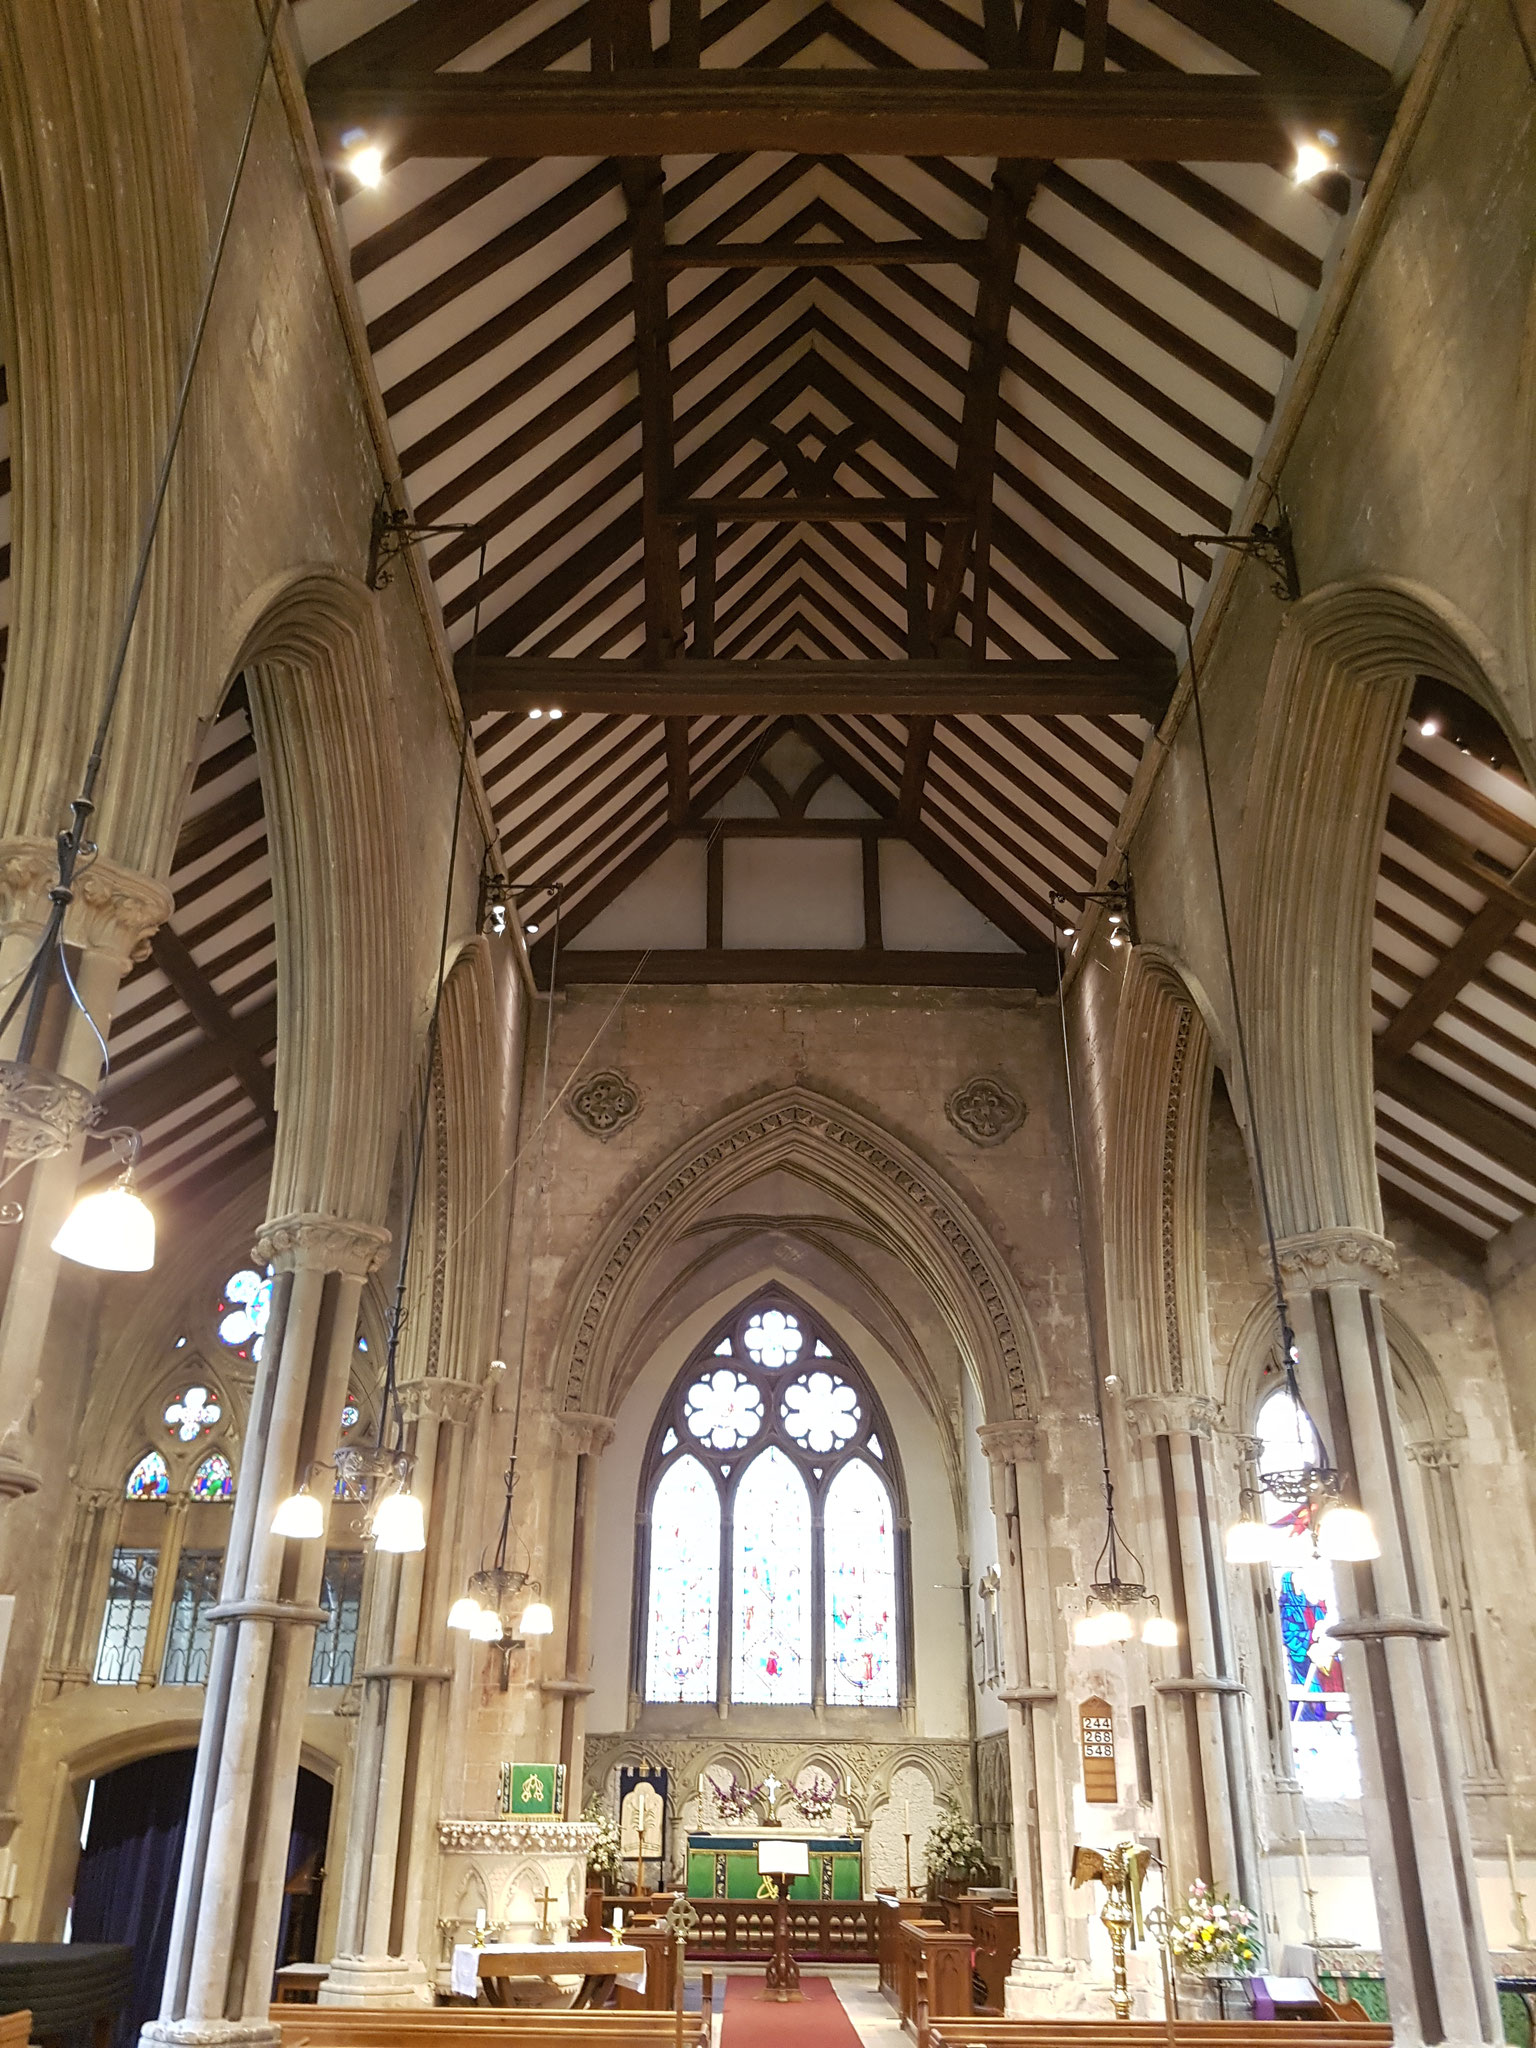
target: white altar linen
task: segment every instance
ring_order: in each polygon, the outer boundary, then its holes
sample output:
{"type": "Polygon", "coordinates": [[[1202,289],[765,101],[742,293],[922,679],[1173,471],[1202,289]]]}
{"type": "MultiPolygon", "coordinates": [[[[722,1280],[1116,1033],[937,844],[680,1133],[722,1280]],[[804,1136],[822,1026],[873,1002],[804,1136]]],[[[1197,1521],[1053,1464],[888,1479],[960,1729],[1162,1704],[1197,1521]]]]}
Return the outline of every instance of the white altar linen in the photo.
{"type": "Polygon", "coordinates": [[[555,1978],[612,1975],[627,1988],[643,1994],[646,1986],[646,1955],[643,1949],[605,1941],[530,1945],[524,1944],[456,1944],[452,1952],[451,1987],[453,1994],[470,1999],[478,1999],[482,1974],[555,1978]],[[519,1967],[504,1972],[482,1973],[481,1958],[495,1956],[517,1957],[519,1967]]]}

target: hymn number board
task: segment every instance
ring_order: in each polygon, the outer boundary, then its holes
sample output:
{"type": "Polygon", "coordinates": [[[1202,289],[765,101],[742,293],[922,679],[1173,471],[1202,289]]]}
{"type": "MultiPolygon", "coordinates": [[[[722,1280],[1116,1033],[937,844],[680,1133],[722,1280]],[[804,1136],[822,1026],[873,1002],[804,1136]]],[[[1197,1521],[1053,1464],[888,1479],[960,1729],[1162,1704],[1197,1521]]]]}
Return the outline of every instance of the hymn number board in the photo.
{"type": "Polygon", "coordinates": [[[1103,1698],[1093,1697],[1082,1702],[1079,1712],[1085,1800],[1089,1803],[1116,1804],[1118,1799],[1114,1720],[1111,1706],[1103,1698]]]}

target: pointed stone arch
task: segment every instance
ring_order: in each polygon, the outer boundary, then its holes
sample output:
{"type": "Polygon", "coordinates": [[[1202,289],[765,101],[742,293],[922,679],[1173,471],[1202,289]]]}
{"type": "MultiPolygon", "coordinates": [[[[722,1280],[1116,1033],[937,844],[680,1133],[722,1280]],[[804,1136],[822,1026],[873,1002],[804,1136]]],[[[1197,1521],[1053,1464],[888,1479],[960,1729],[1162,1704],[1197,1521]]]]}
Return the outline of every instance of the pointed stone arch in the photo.
{"type": "Polygon", "coordinates": [[[1211,1394],[1203,1238],[1207,1138],[1214,1061],[1212,1039],[1196,1000],[1173,964],[1148,948],[1140,948],[1127,971],[1114,1052],[1111,1154],[1116,1164],[1106,1190],[1106,1235],[1111,1342],[1119,1375],[1130,1396],[1155,1393],[1211,1394]]]}
{"type": "Polygon", "coordinates": [[[1391,774],[1415,675],[1436,674],[1503,717],[1494,655],[1437,594],[1402,581],[1385,579],[1323,589],[1289,611],[1277,644],[1251,773],[1243,898],[1237,921],[1253,1086],[1279,1236],[1345,1228],[1382,1233],[1381,1203],[1375,1168],[1370,973],[1374,888],[1391,774]]]}
{"type": "Polygon", "coordinates": [[[786,1169],[854,1209],[884,1247],[904,1258],[926,1287],[982,1392],[988,1420],[1025,1416],[1038,1412],[1043,1378],[1034,1334],[1016,1283],[981,1222],[942,1177],[899,1139],[827,1097],[795,1086],[773,1093],[717,1122],[679,1149],[649,1176],[602,1235],[572,1286],[558,1344],[564,1409],[605,1413],[614,1390],[614,1364],[650,1264],[701,1211],[771,1170],[786,1169]]]}

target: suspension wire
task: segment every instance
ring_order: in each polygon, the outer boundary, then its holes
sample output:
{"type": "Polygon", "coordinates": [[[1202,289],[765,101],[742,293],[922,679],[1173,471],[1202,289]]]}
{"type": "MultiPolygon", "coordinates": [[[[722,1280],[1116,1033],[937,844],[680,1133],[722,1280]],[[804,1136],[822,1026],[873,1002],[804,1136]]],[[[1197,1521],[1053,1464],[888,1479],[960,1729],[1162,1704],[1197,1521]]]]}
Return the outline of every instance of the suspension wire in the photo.
{"type": "MultiPolygon", "coordinates": [[[[380,1402],[375,1448],[382,1448],[386,1414],[394,1411],[394,1451],[403,1449],[404,1425],[397,1384],[398,1346],[406,1322],[405,1291],[419,1197],[425,1142],[433,1095],[450,934],[460,828],[468,776],[471,741],[470,720],[465,716],[461,721],[456,787],[448,847],[435,988],[425,1050],[425,1067],[395,1291],[389,1318],[384,1384],[380,1402]]],[[[478,643],[481,619],[480,599],[477,594],[470,644],[471,665],[478,643]]],[[[482,535],[478,579],[483,581],[488,537],[482,535]]]]}
{"type": "Polygon", "coordinates": [[[1293,1399],[1312,1423],[1301,1396],[1294,1365],[1295,1340],[1280,1266],[1268,1177],[1255,1100],[1243,1008],[1240,995],[1224,867],[1219,836],[1211,770],[1184,562],[1176,556],[1184,619],[1184,633],[1204,798],[1210,840],[1237,1054],[1266,1242],[1267,1255],[1280,1330],[1283,1371],[1293,1399]]]}
{"type": "Polygon", "coordinates": [[[83,1001],[63,959],[63,927],[89,820],[95,809],[94,794],[118,700],[150,562],[190,404],[191,392],[231,231],[282,8],[282,0],[271,0],[258,67],[248,104],[241,139],[177,393],[171,427],[145,521],[121,627],[108,673],[106,689],[78,796],[71,800],[72,825],[58,834],[59,881],[50,889],[51,912],[34,954],[0,1020],[0,1035],[10,1025],[30,990],[30,1000],[17,1053],[18,1061],[29,1062],[37,1047],[54,959],[61,964],[70,994],[102,1045],[104,1067],[109,1065],[105,1039],[83,1001]]]}

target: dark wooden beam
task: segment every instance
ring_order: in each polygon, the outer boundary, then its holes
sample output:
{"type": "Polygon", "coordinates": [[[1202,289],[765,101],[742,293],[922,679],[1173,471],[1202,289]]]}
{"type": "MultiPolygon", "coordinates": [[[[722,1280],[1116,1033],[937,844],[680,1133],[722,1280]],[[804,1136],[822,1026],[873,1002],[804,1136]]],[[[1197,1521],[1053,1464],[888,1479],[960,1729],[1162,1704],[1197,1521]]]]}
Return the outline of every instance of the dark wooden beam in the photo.
{"type": "Polygon", "coordinates": [[[935,720],[931,717],[912,717],[907,722],[907,733],[898,803],[898,819],[904,828],[909,828],[917,823],[921,815],[922,802],[934,732],[935,720]]]}
{"type": "Polygon", "coordinates": [[[1499,904],[1520,921],[1532,915],[1531,902],[1515,888],[1513,876],[1495,870],[1489,858],[1435,818],[1394,794],[1389,800],[1386,830],[1456,877],[1481,891],[1491,904],[1499,904]]]}
{"type": "Polygon", "coordinates": [[[667,754],[669,819],[680,826],[687,818],[691,796],[691,771],[688,733],[689,720],[682,716],[670,716],[665,719],[665,741],[667,754]]]}
{"type": "Polygon", "coordinates": [[[1509,879],[1509,890],[1529,903],[1524,915],[1506,900],[1489,901],[1473,916],[1454,944],[1408,997],[1376,1041],[1377,1058],[1395,1059],[1409,1051],[1470,982],[1476,979],[1493,955],[1510,940],[1526,918],[1536,918],[1536,854],[1530,855],[1509,879]]]}
{"type": "Polygon", "coordinates": [[[1166,707],[1174,680],[1172,662],[1061,661],[1018,664],[996,660],[975,668],[943,661],[686,660],[657,667],[636,662],[479,657],[472,673],[463,654],[456,669],[468,716],[560,708],[567,717],[585,712],[672,717],[713,713],[777,715],[876,712],[915,716],[987,712],[1020,716],[1137,714],[1156,722],[1166,707]]]}
{"type": "Polygon", "coordinates": [[[1377,1061],[1374,1084],[1381,1093],[1508,1169],[1529,1184],[1536,1184],[1536,1131],[1487,1099],[1461,1087],[1417,1058],[1377,1061]]]}
{"type": "Polygon", "coordinates": [[[158,928],[150,940],[151,955],[212,1046],[217,1048],[229,1072],[237,1079],[270,1131],[277,1129],[272,1076],[259,1054],[272,1042],[264,1010],[242,1019],[233,1016],[179,934],[168,923],[158,928]]]}
{"type": "Polygon", "coordinates": [[[1306,80],[1230,74],[1050,74],[1028,77],[981,71],[800,70],[772,72],[669,68],[609,74],[533,71],[331,73],[310,83],[310,104],[325,146],[334,151],[347,129],[364,128],[396,163],[409,156],[460,158],[555,155],[606,158],[757,151],[976,159],[1290,163],[1298,137],[1324,127],[1338,136],[1344,169],[1368,170],[1392,112],[1393,98],[1373,82],[1327,77],[1306,80]]]}
{"type": "MultiPolygon", "coordinates": [[[[144,1130],[231,1077],[232,1069],[225,1047],[208,1040],[176,1054],[143,1076],[128,1075],[118,1084],[108,1083],[105,1091],[112,1121],[144,1130]]],[[[251,1044],[260,1047],[276,1043],[277,1007],[275,999],[240,1020],[251,1044]]]]}
{"type": "Polygon", "coordinates": [[[1050,951],[961,953],[831,949],[765,950],[715,946],[695,949],[614,952],[568,948],[560,953],[558,985],[627,983],[636,976],[648,983],[700,984],[841,983],[863,986],[1018,988],[1046,992],[1055,987],[1055,963],[1050,951]]]}
{"type": "MultiPolygon", "coordinates": [[[[1440,1211],[1429,1202],[1416,1196],[1394,1181],[1382,1180],[1381,1195],[1384,1209],[1388,1211],[1395,1207],[1440,1237],[1476,1263],[1481,1264],[1488,1250],[1488,1241],[1479,1237],[1456,1219],[1440,1211]]],[[[1407,1171],[1402,1166],[1396,1166],[1397,1172],[1407,1171]]]]}
{"type": "Polygon", "coordinates": [[[743,523],[822,523],[863,524],[924,519],[940,522],[965,520],[966,514],[934,498],[784,497],[698,499],[668,508],[666,517],[676,520],[695,520],[703,516],[743,523]]]}
{"type": "Polygon", "coordinates": [[[839,241],[807,242],[773,238],[755,242],[736,242],[702,239],[667,246],[661,259],[665,271],[705,268],[736,269],[878,267],[955,265],[973,270],[981,260],[984,243],[950,236],[887,242],[850,237],[839,241]]]}

